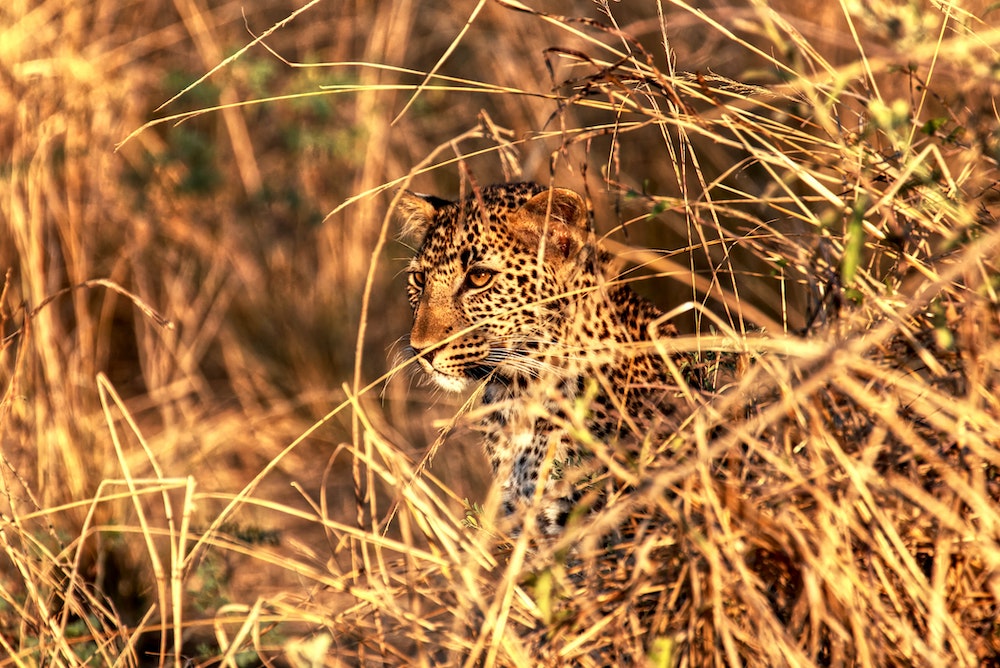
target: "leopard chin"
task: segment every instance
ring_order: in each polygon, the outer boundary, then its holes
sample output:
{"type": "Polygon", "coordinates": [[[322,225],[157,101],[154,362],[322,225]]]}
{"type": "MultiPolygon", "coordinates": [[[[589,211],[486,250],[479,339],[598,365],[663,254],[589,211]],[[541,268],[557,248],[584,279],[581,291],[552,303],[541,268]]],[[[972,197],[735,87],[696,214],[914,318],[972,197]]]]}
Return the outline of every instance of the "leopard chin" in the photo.
{"type": "Polygon", "coordinates": [[[468,388],[471,382],[470,379],[463,377],[446,375],[435,371],[430,374],[433,381],[441,388],[449,392],[457,393],[462,392],[468,388]]]}
{"type": "Polygon", "coordinates": [[[435,368],[430,364],[421,360],[424,370],[434,383],[443,389],[450,392],[461,392],[467,389],[472,385],[480,382],[494,375],[495,369],[491,366],[482,364],[469,366],[463,369],[461,374],[447,373],[435,368]]]}

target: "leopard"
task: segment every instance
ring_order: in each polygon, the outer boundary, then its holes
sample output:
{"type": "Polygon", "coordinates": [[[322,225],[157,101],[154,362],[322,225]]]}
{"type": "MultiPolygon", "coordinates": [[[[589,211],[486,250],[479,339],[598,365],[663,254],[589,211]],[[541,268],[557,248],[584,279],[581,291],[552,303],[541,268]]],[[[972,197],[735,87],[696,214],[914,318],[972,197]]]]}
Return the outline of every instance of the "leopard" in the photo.
{"type": "Polygon", "coordinates": [[[668,435],[677,428],[680,387],[656,342],[675,336],[677,330],[651,301],[637,294],[620,275],[619,263],[597,239],[586,199],[573,189],[522,182],[481,186],[457,201],[402,190],[397,207],[403,240],[416,249],[407,269],[407,291],[413,319],[404,347],[433,385],[451,393],[477,389],[478,431],[500,495],[501,517],[510,518],[517,536],[532,510],[543,534],[558,535],[579,510],[600,508],[610,491],[600,483],[608,462],[594,464],[593,442],[608,444],[612,453],[632,452],[649,434],[668,435]]]}

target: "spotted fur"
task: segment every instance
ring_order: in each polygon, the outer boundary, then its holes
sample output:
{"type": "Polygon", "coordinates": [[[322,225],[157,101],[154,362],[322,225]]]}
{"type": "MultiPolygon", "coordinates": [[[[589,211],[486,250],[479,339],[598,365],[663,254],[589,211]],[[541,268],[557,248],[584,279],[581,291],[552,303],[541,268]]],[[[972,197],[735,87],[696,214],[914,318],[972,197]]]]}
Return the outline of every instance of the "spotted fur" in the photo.
{"type": "MultiPolygon", "coordinates": [[[[405,192],[400,207],[405,235],[419,248],[409,265],[408,292],[414,316],[407,350],[439,387],[455,392],[482,385],[482,429],[485,449],[500,486],[504,513],[515,519],[539,497],[543,529],[556,534],[576,505],[596,502],[594,468],[585,466],[589,453],[580,449],[580,423],[597,440],[618,446],[632,435],[671,427],[670,397],[673,393],[663,361],[652,349],[650,328],[661,313],[622,284],[615,282],[611,259],[593,240],[583,199],[571,190],[522,183],[488,186],[457,203],[405,192]]],[[[657,336],[672,334],[672,328],[657,325],[657,336]]]]}

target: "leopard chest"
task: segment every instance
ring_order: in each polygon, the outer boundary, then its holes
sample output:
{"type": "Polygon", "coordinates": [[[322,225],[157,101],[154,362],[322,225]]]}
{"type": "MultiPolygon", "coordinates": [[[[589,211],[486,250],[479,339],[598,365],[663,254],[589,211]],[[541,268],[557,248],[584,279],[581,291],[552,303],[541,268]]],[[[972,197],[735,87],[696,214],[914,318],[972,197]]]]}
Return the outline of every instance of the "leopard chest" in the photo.
{"type": "Polygon", "coordinates": [[[539,388],[525,387],[513,390],[508,386],[490,384],[485,389],[483,397],[484,414],[479,424],[485,452],[491,464],[495,478],[500,486],[505,512],[509,514],[519,502],[527,501],[535,496],[540,478],[544,478],[543,488],[547,490],[551,487],[551,469],[565,462],[568,452],[565,435],[558,426],[560,411],[556,394],[533,392],[539,388]]]}

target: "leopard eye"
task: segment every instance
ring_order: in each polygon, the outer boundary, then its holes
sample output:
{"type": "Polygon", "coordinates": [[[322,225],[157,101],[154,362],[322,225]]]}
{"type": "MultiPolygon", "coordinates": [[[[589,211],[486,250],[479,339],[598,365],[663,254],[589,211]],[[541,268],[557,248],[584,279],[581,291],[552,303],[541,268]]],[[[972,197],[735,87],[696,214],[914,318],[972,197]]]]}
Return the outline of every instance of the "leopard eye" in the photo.
{"type": "Polygon", "coordinates": [[[492,270],[480,267],[474,267],[469,270],[466,276],[466,286],[470,289],[482,289],[489,285],[496,273],[492,270]]]}
{"type": "Polygon", "coordinates": [[[407,282],[407,291],[410,302],[415,308],[417,303],[424,288],[425,280],[424,272],[418,271],[412,271],[408,273],[407,282]]]}

